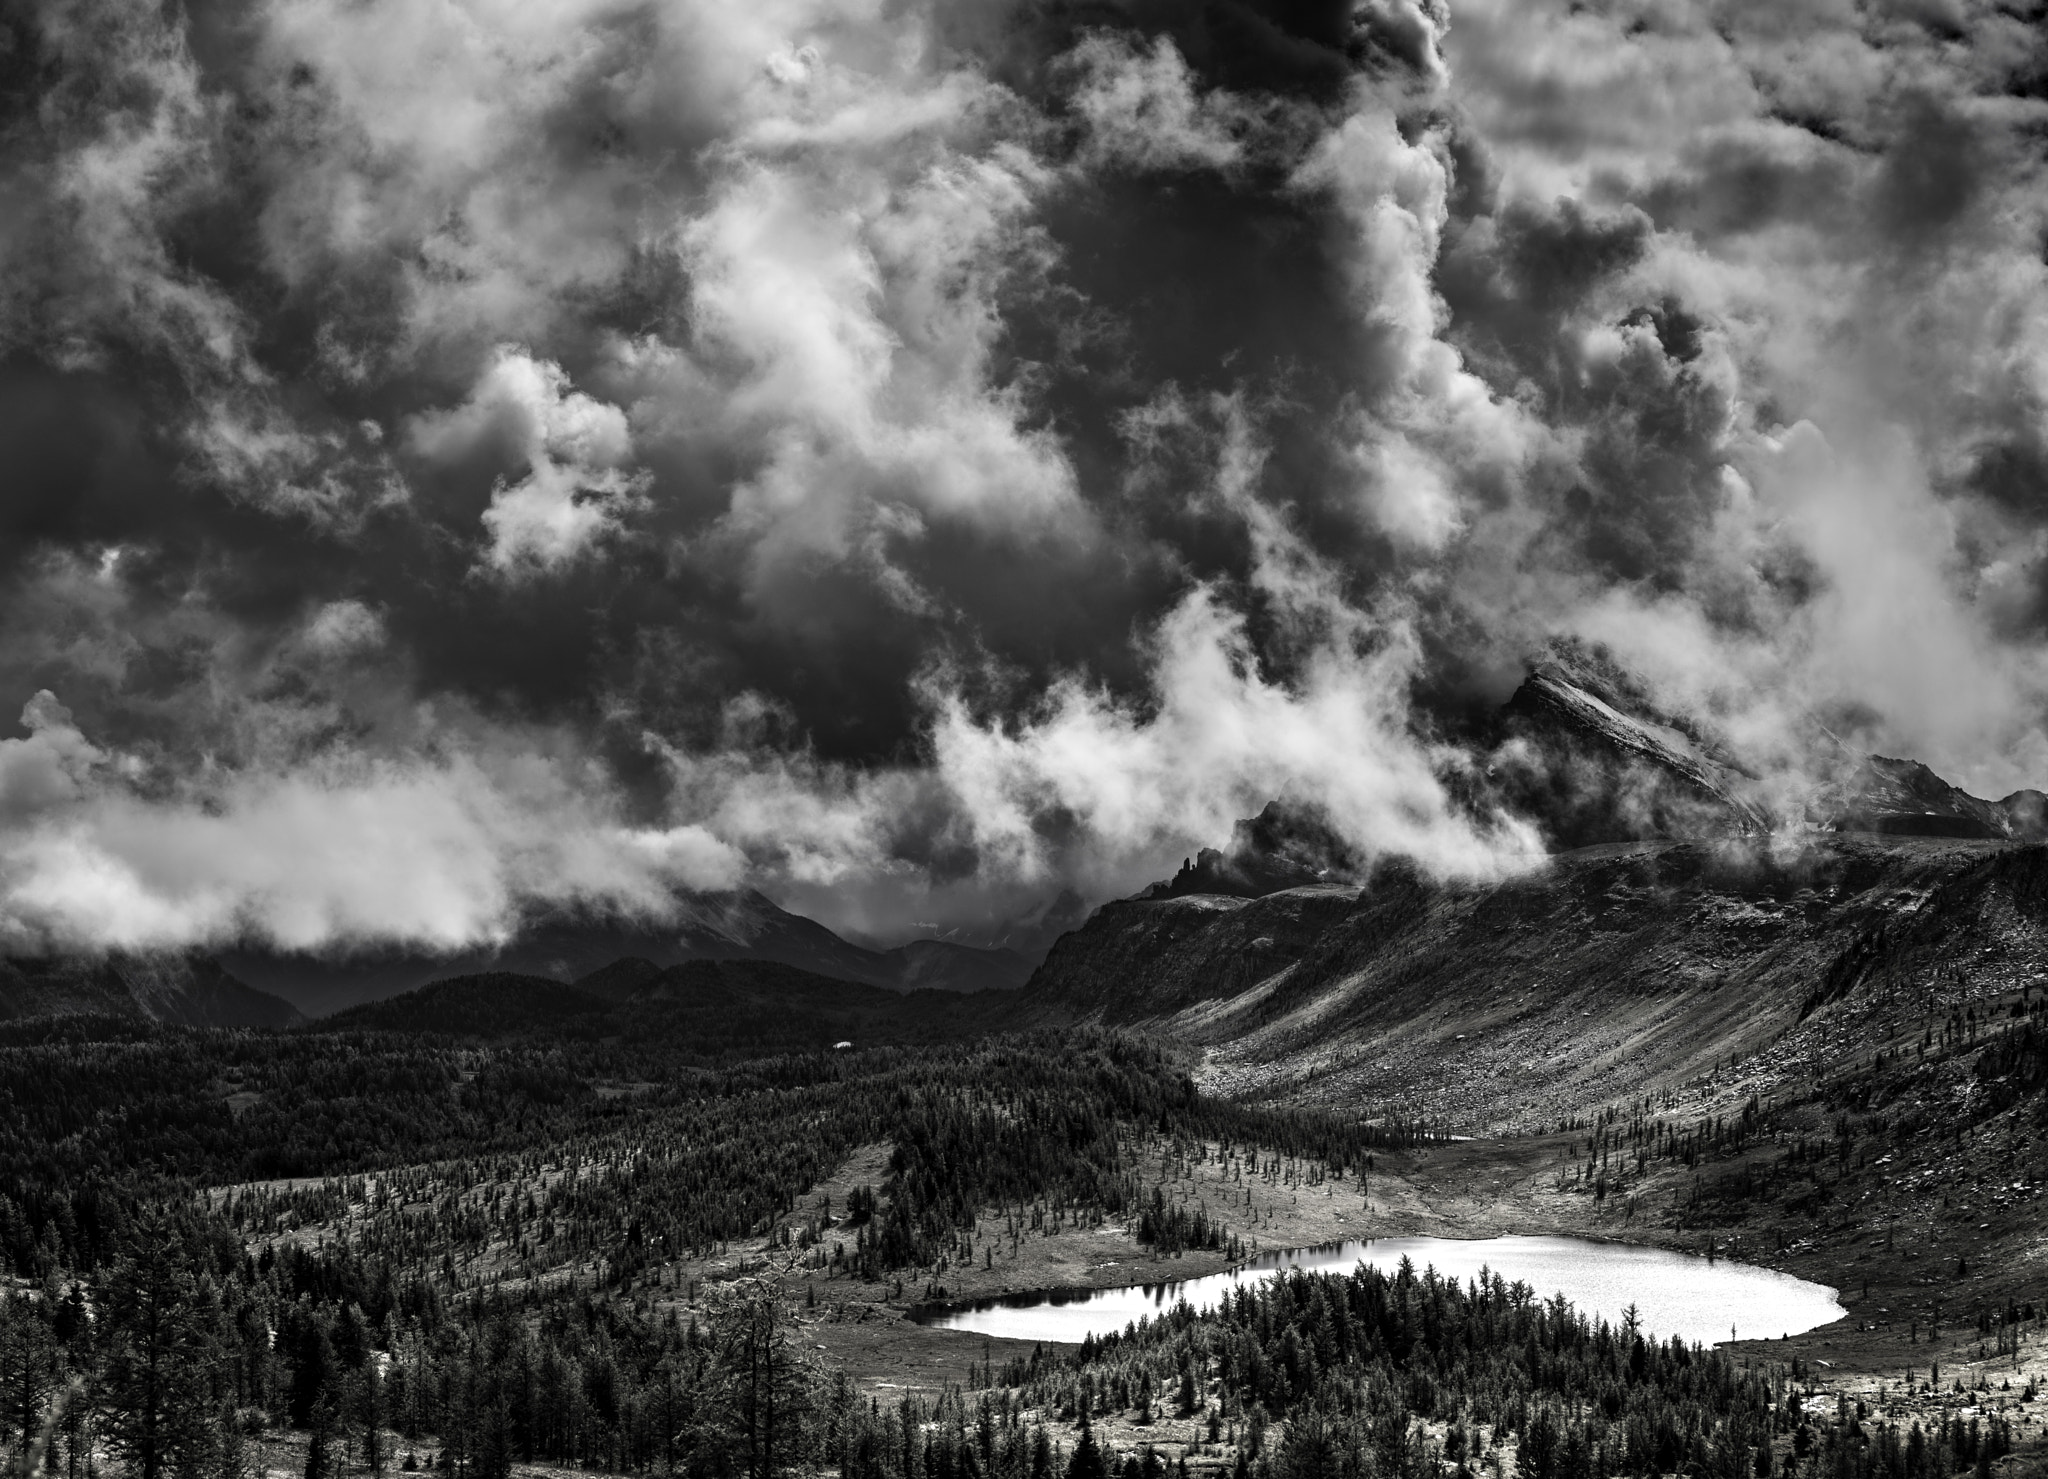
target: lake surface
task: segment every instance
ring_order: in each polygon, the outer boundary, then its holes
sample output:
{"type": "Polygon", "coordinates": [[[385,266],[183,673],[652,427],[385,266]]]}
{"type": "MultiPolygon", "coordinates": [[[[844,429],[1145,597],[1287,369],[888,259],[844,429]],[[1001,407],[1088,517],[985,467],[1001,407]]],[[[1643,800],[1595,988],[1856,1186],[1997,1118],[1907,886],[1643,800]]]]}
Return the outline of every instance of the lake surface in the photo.
{"type": "Polygon", "coordinates": [[[1349,1271],[1360,1261],[1392,1274],[1405,1256],[1419,1272],[1432,1265],[1442,1276],[1470,1283],[1485,1267],[1511,1283],[1524,1282],[1543,1300],[1561,1292],[1582,1312],[1618,1325],[1631,1302],[1637,1306],[1645,1333],[1708,1343],[1799,1334],[1844,1315],[1833,1289],[1751,1265],[1638,1246],[1555,1236],[1507,1236],[1472,1240],[1408,1237],[1357,1240],[1269,1254],[1229,1272],[1183,1281],[1044,1296],[1026,1295],[922,1315],[923,1323],[1004,1338],[1071,1342],[1119,1331],[1137,1319],[1159,1314],[1185,1299],[1196,1310],[1213,1309],[1221,1292],[1289,1269],[1349,1271]]]}

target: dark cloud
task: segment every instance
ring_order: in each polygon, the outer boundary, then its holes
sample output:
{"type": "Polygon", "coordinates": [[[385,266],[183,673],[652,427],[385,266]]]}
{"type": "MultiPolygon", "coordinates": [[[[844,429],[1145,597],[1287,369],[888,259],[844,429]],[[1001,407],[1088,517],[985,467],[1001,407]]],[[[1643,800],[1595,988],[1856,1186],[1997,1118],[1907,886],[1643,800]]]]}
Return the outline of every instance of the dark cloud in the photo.
{"type": "Polygon", "coordinates": [[[1458,336],[1477,356],[1506,358],[1513,366],[1500,374],[1543,380],[1560,350],[1559,328],[1582,309],[1591,292],[1639,263],[1654,233],[1651,217],[1634,207],[1598,212],[1568,197],[1541,204],[1519,199],[1465,227],[1442,259],[1436,280],[1454,317],[1458,336]]]}
{"type": "Polygon", "coordinates": [[[262,0],[170,11],[115,0],[53,0],[8,16],[0,94],[0,663],[26,721],[0,748],[0,792],[34,798],[0,849],[0,933],[24,943],[473,943],[551,906],[658,912],[674,889],[755,881],[877,934],[1131,887],[1274,799],[1320,807],[1352,846],[1466,874],[1532,866],[1529,829],[1470,804],[1454,739],[1553,637],[1605,642],[1674,704],[1697,703],[1769,774],[1794,775],[1800,703],[1865,714],[1872,736],[2012,789],[2041,709],[2038,409],[2047,337],[2026,82],[2039,45],[1975,12],[1950,36],[1906,16],[1785,8],[1301,2],[676,5],[577,0],[476,26],[456,7],[262,0]],[[1901,602],[1929,613],[1903,635],[1885,625],[1901,602]]]}
{"type": "Polygon", "coordinates": [[[1686,230],[1712,237],[1735,235],[1796,222],[1820,225],[1836,221],[1853,207],[1858,162],[1853,154],[1808,127],[1792,137],[1774,129],[1757,135],[1712,140],[1691,152],[1682,171],[1655,181],[1640,197],[1643,209],[1668,229],[1686,230]]]}
{"type": "Polygon", "coordinates": [[[1992,170],[1991,143],[1985,132],[1938,98],[1918,94],[1902,101],[1895,133],[1874,183],[1874,212],[1878,224],[1895,240],[1917,243],[1940,238],[1955,226],[1979,203],[1992,170]]]}
{"type": "MultiPolygon", "coordinates": [[[[1118,0],[1016,6],[994,47],[985,33],[979,53],[1004,80],[1045,86],[1050,64],[1089,31],[1125,32],[1168,39],[1205,85],[1245,92],[1278,92],[1331,105],[1339,103],[1375,28],[1363,22],[1350,0],[1118,0]]],[[[1398,24],[1376,28],[1392,39],[1398,24]]]]}

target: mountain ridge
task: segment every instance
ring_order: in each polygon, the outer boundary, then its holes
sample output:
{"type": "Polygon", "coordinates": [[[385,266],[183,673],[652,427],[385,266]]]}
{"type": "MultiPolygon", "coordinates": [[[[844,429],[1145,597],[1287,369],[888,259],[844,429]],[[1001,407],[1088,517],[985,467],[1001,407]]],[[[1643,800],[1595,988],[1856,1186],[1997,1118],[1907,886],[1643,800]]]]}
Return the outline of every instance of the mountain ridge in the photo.
{"type": "Polygon", "coordinates": [[[240,981],[215,959],[202,955],[114,954],[91,957],[0,957],[0,1021],[45,1016],[103,1015],[194,1027],[275,1028],[294,1026],[306,1019],[292,1003],[240,981]]]}
{"type": "Polygon", "coordinates": [[[1156,1032],[1202,1052],[1207,1083],[1229,1092],[1402,1104],[1414,1111],[1478,1122],[1503,1107],[1566,1107],[1612,1080],[1652,1085],[1686,1082],[1729,1054],[1789,1054],[1813,1032],[1860,1032],[1864,1016],[1948,970],[2016,970],[2029,951],[2048,956],[2048,798],[2027,790],[1993,803],[1961,791],[1920,763],[1870,755],[1814,794],[1804,816],[1779,824],[1755,799],[1756,777],[1682,717],[1624,707],[1644,700],[1623,681],[1578,682],[1564,663],[1536,666],[1500,713],[1501,789],[1552,838],[1572,841],[1529,872],[1499,881],[1432,879],[1406,860],[1333,866],[1316,817],[1271,807],[1237,826],[1225,848],[1203,850],[1172,878],[1102,907],[1053,947],[1024,992],[1038,1012],[1156,1032]]]}
{"type": "Polygon", "coordinates": [[[572,981],[502,971],[448,977],[391,997],[350,1007],[310,1025],[320,1031],[355,1031],[500,1039],[540,1034],[552,1039],[609,1039],[684,1044],[706,1061],[776,1052],[829,1050],[841,1041],[907,1043],[949,1040],[1009,1023],[1016,1015],[1016,992],[897,991],[761,960],[693,960],[662,966],[642,958],[625,958],[572,981]]]}
{"type": "Polygon", "coordinates": [[[491,973],[572,981],[617,961],[639,957],[663,967],[699,960],[768,962],[892,991],[933,989],[963,992],[1015,989],[1027,979],[1035,962],[1013,950],[990,949],[944,940],[918,940],[883,951],[849,942],[821,923],[782,908],[755,889],[681,897],[674,921],[664,924],[611,920],[553,920],[526,929],[504,946],[443,955],[398,951],[363,953],[330,958],[243,949],[223,953],[226,967],[317,1017],[401,994],[443,979],[491,973]]]}

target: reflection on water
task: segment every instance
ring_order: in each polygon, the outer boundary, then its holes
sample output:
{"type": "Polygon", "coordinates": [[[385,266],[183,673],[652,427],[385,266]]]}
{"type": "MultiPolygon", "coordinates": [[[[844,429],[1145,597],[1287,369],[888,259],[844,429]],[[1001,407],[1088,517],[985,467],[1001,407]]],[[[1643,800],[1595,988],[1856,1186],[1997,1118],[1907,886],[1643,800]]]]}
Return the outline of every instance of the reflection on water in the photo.
{"type": "Polygon", "coordinates": [[[1198,1311],[1213,1308],[1222,1292],[1286,1269],[1350,1271],[1360,1261],[1392,1274],[1403,1258],[1464,1283],[1488,1269],[1509,1283],[1526,1283],[1539,1299],[1561,1293],[1586,1315],[1618,1324],[1633,1303],[1645,1334],[1704,1342],[1777,1337],[1814,1329],[1844,1315],[1833,1289],[1759,1267],[1645,1247],[1572,1238],[1507,1236],[1488,1239],[1380,1238],[1277,1252],[1225,1273],[1178,1282],[1046,1295],[1026,1295],[922,1315],[924,1323],[1005,1338],[1069,1342],[1121,1330],[1132,1321],[1162,1312],[1185,1300],[1198,1311]]]}

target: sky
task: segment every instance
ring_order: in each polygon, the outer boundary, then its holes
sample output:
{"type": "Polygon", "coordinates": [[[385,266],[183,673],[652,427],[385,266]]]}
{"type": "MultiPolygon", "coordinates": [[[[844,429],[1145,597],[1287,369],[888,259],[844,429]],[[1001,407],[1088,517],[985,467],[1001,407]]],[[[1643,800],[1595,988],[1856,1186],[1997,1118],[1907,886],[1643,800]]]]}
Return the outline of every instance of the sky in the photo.
{"type": "Polygon", "coordinates": [[[1089,900],[1130,892],[1275,798],[1318,808],[1363,857],[1403,856],[1436,877],[1489,878],[1541,865],[1537,829],[1491,797],[1484,718],[1557,641],[1600,647],[1790,796],[1814,778],[1817,733],[1850,750],[1915,756],[1980,795],[2048,783],[2048,48],[2040,3],[1963,0],[749,0],[32,0],[0,18],[0,708],[20,719],[0,740],[0,950],[470,948],[546,915],[661,919],[683,893],[750,887],[867,940],[984,928],[1070,890],[1089,900]]]}

